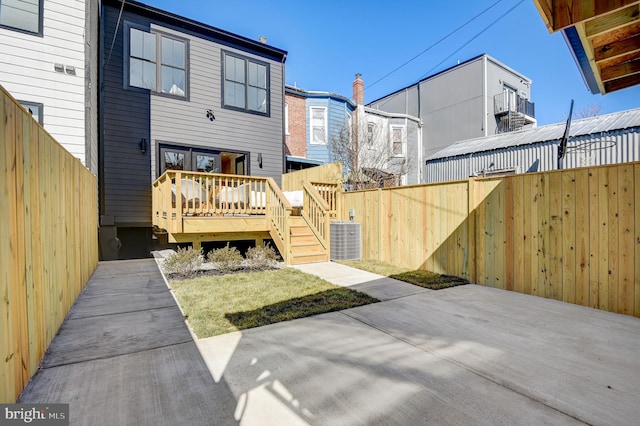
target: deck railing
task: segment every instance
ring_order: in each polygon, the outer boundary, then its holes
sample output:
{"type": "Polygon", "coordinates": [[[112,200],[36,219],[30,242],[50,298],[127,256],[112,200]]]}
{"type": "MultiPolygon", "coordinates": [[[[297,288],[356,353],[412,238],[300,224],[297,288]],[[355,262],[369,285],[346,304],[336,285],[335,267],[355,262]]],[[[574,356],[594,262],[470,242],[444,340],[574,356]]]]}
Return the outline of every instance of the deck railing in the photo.
{"type": "Polygon", "coordinates": [[[153,224],[170,233],[183,233],[183,218],[188,217],[250,216],[260,215],[267,216],[273,230],[279,238],[274,240],[282,254],[288,253],[289,218],[292,208],[276,183],[270,178],[235,175],[177,171],[167,171],[153,183],[153,224]]]}
{"type": "Polygon", "coordinates": [[[338,194],[341,186],[335,183],[325,182],[311,182],[311,186],[316,189],[320,196],[324,199],[327,204],[330,211],[339,211],[338,202],[339,198],[338,194]]]}
{"type": "Polygon", "coordinates": [[[266,214],[267,182],[266,178],[239,175],[218,174],[195,172],[172,171],[167,171],[153,183],[153,213],[155,218],[169,226],[164,228],[168,230],[176,230],[171,225],[173,221],[182,216],[262,215],[266,214]]]}
{"type": "Polygon", "coordinates": [[[279,237],[274,239],[275,244],[286,259],[288,259],[290,242],[289,233],[289,218],[291,215],[292,207],[280,189],[272,178],[267,178],[267,185],[266,197],[267,205],[267,215],[274,232],[279,237]]]}
{"type": "Polygon", "coordinates": [[[330,206],[315,187],[305,181],[303,184],[304,197],[302,215],[305,220],[324,248],[329,250],[330,237],[329,229],[330,219],[336,216],[336,212],[330,208],[330,206]]]}

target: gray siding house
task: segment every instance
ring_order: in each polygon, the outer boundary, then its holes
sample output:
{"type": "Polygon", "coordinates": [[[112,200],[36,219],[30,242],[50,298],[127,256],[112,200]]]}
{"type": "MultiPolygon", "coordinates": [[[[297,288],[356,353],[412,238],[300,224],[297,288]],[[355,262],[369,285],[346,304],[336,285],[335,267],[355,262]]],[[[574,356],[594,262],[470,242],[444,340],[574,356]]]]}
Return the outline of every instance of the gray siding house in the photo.
{"type": "Polygon", "coordinates": [[[168,169],[254,175],[272,177],[279,183],[283,169],[283,142],[284,64],[287,54],[283,50],[133,1],[104,0],[102,13],[100,121],[101,126],[99,178],[100,183],[101,245],[103,259],[127,258],[147,256],[152,243],[151,212],[151,183],[168,169]]]}
{"type": "Polygon", "coordinates": [[[486,54],[482,54],[424,79],[368,104],[368,108],[394,113],[403,113],[420,118],[423,124],[422,131],[423,154],[425,158],[458,141],[521,129],[526,126],[536,126],[534,104],[530,101],[532,80],[486,54]]]}

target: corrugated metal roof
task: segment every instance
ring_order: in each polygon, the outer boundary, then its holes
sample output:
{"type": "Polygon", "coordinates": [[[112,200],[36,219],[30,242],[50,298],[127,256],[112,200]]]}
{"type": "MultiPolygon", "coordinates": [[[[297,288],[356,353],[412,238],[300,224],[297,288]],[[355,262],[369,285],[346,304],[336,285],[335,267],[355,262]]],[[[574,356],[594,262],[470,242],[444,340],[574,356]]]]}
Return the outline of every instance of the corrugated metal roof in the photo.
{"type": "MultiPolygon", "coordinates": [[[[549,141],[558,140],[563,136],[566,123],[563,122],[534,128],[473,139],[458,142],[428,157],[427,161],[481,152],[549,141]]],[[[640,108],[571,121],[570,138],[586,135],[636,127],[640,127],[640,108]]]]}

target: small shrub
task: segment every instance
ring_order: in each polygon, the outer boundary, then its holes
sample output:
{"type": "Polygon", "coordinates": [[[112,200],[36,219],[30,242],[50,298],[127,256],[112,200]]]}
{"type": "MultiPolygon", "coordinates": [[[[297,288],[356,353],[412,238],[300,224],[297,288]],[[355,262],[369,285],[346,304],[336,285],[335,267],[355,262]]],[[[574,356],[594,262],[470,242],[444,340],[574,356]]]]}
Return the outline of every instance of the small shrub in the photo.
{"type": "Polygon", "coordinates": [[[227,246],[210,252],[207,257],[207,260],[213,264],[216,269],[223,273],[228,273],[240,269],[242,264],[243,258],[239,251],[234,247],[230,247],[227,242],[227,246]]]}
{"type": "Polygon", "coordinates": [[[167,273],[172,273],[184,277],[190,277],[200,268],[203,262],[202,250],[195,250],[191,247],[188,248],[178,248],[177,252],[165,259],[164,268],[167,273]]]}
{"type": "Polygon", "coordinates": [[[246,264],[249,269],[256,270],[265,270],[274,268],[277,264],[277,256],[275,251],[270,246],[257,246],[248,249],[246,253],[246,264]]]}

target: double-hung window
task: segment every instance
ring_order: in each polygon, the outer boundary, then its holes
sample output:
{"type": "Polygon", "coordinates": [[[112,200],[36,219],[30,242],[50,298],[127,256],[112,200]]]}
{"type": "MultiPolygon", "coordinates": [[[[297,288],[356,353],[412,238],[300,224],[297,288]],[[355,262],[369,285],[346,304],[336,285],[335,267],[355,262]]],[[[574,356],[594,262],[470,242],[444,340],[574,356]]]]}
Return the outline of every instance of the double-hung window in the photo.
{"type": "Polygon", "coordinates": [[[42,33],[42,6],[43,0],[0,0],[0,26],[24,32],[41,35],[42,33]]]}
{"type": "Polygon", "coordinates": [[[404,126],[391,126],[391,144],[392,152],[393,156],[400,156],[404,155],[404,126]]]}
{"type": "Polygon", "coordinates": [[[310,144],[327,144],[327,109],[323,107],[310,107],[310,144]]]}
{"type": "Polygon", "coordinates": [[[372,148],[374,144],[374,137],[375,127],[376,127],[375,123],[369,122],[367,124],[366,141],[368,148],[372,148]]]}
{"type": "Polygon", "coordinates": [[[223,92],[223,107],[265,115],[269,115],[269,64],[224,51],[223,54],[223,75],[224,79],[223,92]]]}
{"type": "Polygon", "coordinates": [[[129,74],[128,83],[129,87],[148,89],[154,92],[183,98],[187,97],[187,53],[188,45],[187,41],[171,37],[165,34],[154,32],[148,32],[132,27],[129,34],[129,74]]]}

